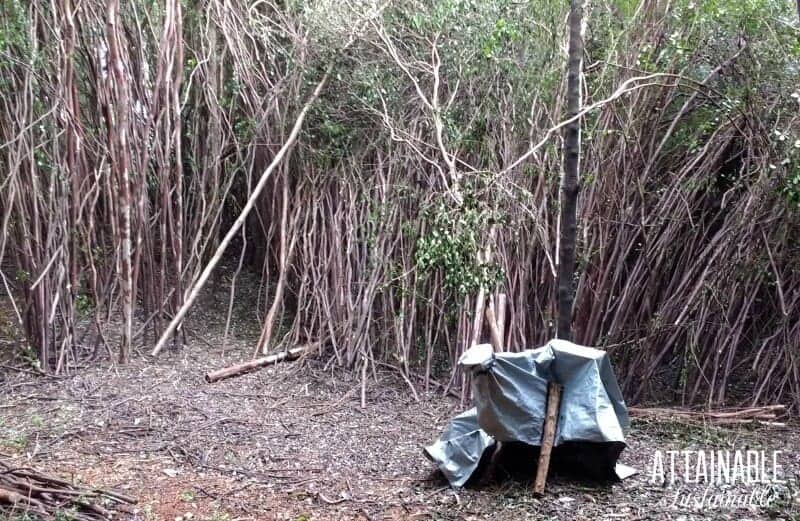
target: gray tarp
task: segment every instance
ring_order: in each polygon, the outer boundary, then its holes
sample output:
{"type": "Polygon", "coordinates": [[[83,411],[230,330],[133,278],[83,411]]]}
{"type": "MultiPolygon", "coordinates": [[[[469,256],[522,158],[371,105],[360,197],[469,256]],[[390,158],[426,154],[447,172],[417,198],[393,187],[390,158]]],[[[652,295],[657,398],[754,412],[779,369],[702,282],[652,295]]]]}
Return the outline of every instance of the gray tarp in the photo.
{"type": "Polygon", "coordinates": [[[462,487],[477,468],[486,449],[495,445],[495,440],[484,431],[478,427],[477,413],[475,407],[454,418],[437,441],[424,449],[429,458],[438,463],[439,468],[451,484],[462,487]]]}
{"type": "Polygon", "coordinates": [[[496,442],[521,442],[531,445],[540,445],[545,413],[548,381],[563,384],[560,412],[554,446],[560,446],[566,442],[617,443],[622,447],[629,424],[627,410],[606,352],[556,339],[540,348],[517,353],[503,352],[495,353],[488,344],[474,346],[465,353],[458,362],[472,372],[475,407],[454,418],[438,441],[425,448],[426,455],[436,463],[452,485],[463,486],[477,468],[482,456],[496,442]]]}

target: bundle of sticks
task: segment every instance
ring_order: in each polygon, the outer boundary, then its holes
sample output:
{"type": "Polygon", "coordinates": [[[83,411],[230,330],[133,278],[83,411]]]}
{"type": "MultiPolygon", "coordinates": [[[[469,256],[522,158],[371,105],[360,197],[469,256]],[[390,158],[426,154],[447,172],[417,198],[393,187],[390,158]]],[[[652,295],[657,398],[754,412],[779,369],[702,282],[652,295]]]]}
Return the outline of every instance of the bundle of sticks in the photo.
{"type": "Polygon", "coordinates": [[[36,519],[51,520],[60,519],[65,517],[78,521],[110,520],[114,514],[118,513],[120,506],[136,504],[136,499],[114,491],[83,487],[62,479],[44,474],[29,468],[16,468],[0,460],[0,513],[8,514],[10,520],[15,515],[29,515],[36,519]]]}
{"type": "Polygon", "coordinates": [[[742,424],[755,423],[778,427],[785,426],[785,423],[775,421],[786,413],[786,405],[772,405],[755,407],[709,411],[702,411],[672,408],[647,408],[629,407],[628,410],[631,416],[636,417],[656,419],[677,420],[700,423],[725,424],[742,424]]]}

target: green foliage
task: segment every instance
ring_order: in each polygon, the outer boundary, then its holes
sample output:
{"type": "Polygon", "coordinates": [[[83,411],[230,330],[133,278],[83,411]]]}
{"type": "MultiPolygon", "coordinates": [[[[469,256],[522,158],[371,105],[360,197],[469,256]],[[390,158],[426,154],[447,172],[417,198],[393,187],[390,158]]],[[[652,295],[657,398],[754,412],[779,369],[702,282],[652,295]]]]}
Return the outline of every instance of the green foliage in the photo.
{"type": "Polygon", "coordinates": [[[225,110],[230,111],[234,109],[239,101],[239,96],[241,89],[240,83],[237,77],[234,75],[225,81],[221,98],[220,104],[225,110]]]}
{"type": "Polygon", "coordinates": [[[88,316],[94,307],[93,298],[87,293],[81,293],[76,296],[75,301],[75,308],[79,315],[84,316],[88,316]]]}
{"type": "Polygon", "coordinates": [[[256,122],[250,118],[243,118],[237,120],[234,125],[234,133],[237,139],[241,142],[247,142],[254,138],[256,122]]]}
{"type": "Polygon", "coordinates": [[[21,355],[26,364],[36,371],[41,370],[41,363],[35,351],[31,347],[27,345],[23,345],[21,349],[21,355]]]}
{"type": "Polygon", "coordinates": [[[3,436],[2,440],[0,440],[0,446],[4,446],[17,451],[22,451],[28,446],[28,437],[26,434],[14,431],[7,431],[3,436]]]}
{"type": "MultiPolygon", "coordinates": [[[[798,109],[797,99],[790,99],[800,81],[800,32],[795,24],[796,13],[780,0],[748,0],[740,2],[682,0],[673,4],[664,21],[663,36],[645,41],[638,46],[636,67],[648,72],[673,72],[705,84],[704,91],[686,87],[670,99],[661,111],[664,128],[679,114],[687,100],[691,102],[658,158],[657,167],[669,171],[678,168],[671,160],[714,150],[705,149],[717,130],[735,125],[746,129],[745,113],[779,127],[798,109]]],[[[780,191],[788,202],[796,206],[800,200],[798,193],[797,156],[793,149],[795,137],[788,129],[771,136],[770,167],[781,180],[780,191]]],[[[744,153],[734,147],[721,158],[718,172],[704,179],[687,179],[683,185],[688,193],[711,191],[720,196],[731,187],[745,187],[740,184],[742,174],[731,158],[744,153]]],[[[617,18],[601,15],[610,29],[604,31],[592,23],[592,31],[607,40],[621,38],[630,23],[626,15],[617,18]]],[[[594,88],[602,88],[602,79],[588,75],[588,83],[594,88]]],[[[604,53],[609,45],[596,41],[593,53],[604,53]]],[[[659,193],[659,185],[647,187],[651,193],[659,193]]],[[[660,183],[661,179],[655,178],[648,182],[660,183]]]]}
{"type": "Polygon", "coordinates": [[[312,109],[309,119],[309,128],[303,133],[310,148],[312,161],[321,169],[334,167],[343,160],[356,142],[359,132],[358,126],[351,120],[349,125],[344,121],[345,116],[335,111],[331,105],[322,104],[312,109]]]}
{"type": "Polygon", "coordinates": [[[463,204],[455,205],[450,201],[444,200],[445,196],[424,213],[430,228],[416,243],[415,261],[418,270],[423,273],[429,273],[439,269],[442,273],[444,287],[459,296],[475,293],[480,288],[492,289],[502,278],[502,271],[498,265],[479,261],[479,253],[486,248],[488,237],[488,228],[492,214],[477,204],[474,199],[467,198],[463,204]]]}
{"type": "Polygon", "coordinates": [[[55,512],[54,517],[55,521],[72,521],[76,519],[77,512],[75,509],[63,510],[60,509],[55,512]]]}
{"type": "Polygon", "coordinates": [[[28,36],[28,32],[30,29],[30,22],[27,15],[26,9],[19,0],[5,0],[0,7],[0,65],[3,65],[8,56],[13,48],[17,53],[27,56],[30,51],[30,42],[28,36]]]}
{"type": "Polygon", "coordinates": [[[492,58],[506,48],[506,46],[518,40],[521,33],[519,29],[513,25],[511,25],[503,18],[499,18],[495,24],[495,28],[485,39],[482,46],[482,53],[485,58],[492,58]]]}
{"type": "MultiPolygon", "coordinates": [[[[305,191],[312,172],[336,212],[354,210],[347,224],[360,250],[345,253],[367,257],[366,271],[386,276],[380,283],[397,295],[432,287],[425,275],[441,276],[449,298],[492,287],[502,278],[499,266],[478,260],[492,223],[507,200],[526,203],[504,212],[520,214],[501,232],[506,245],[516,237],[528,242],[520,251],[539,259],[555,236],[560,148],[558,133],[524,164],[507,175],[496,175],[564,116],[565,26],[568,2],[549,0],[310,1],[232,3],[227,10],[206,10],[198,0],[184,2],[181,107],[185,233],[203,215],[211,216],[197,243],[189,236],[187,259],[206,257],[216,232],[226,227],[252,189],[248,184],[272,156],[324,67],[335,62],[331,79],[303,125],[303,135],[289,159],[294,212],[304,212],[303,204],[320,204],[305,191]],[[444,148],[454,155],[467,180],[486,175],[459,206],[449,199],[438,169],[445,166],[434,129],[442,121],[444,148]],[[412,243],[420,287],[405,278],[412,243]],[[432,97],[437,66],[438,112],[420,98],[432,97]],[[386,53],[384,36],[394,43],[403,66],[386,53]],[[389,259],[377,238],[395,241],[389,259]],[[420,200],[436,201],[419,215],[420,200]]],[[[727,214],[715,207],[730,189],[770,188],[769,200],[800,208],[800,164],[797,123],[800,45],[796,14],[786,0],[676,0],[664,3],[623,0],[592,3],[586,26],[585,103],[606,99],[624,80],[644,72],[671,73],[584,116],[583,186],[588,194],[582,241],[604,249],[618,237],[615,226],[630,226],[631,213],[641,213],[642,233],[653,239],[659,222],[684,218],[683,212],[650,215],[650,202],[671,189],[682,190],[694,233],[712,233],[727,214]],[[663,149],[659,142],[686,102],[691,101],[663,149]],[[691,172],[674,181],[684,165],[696,165],[702,176],[691,172]],[[634,181],[610,190],[614,179],[634,181]],[[736,61],[716,71],[736,54],[736,61]],[[647,176],[637,174],[652,163],[647,176]]],[[[25,139],[0,151],[0,164],[12,150],[25,163],[20,171],[42,178],[67,178],[61,146],[68,114],[63,110],[57,17],[42,10],[31,21],[31,7],[21,0],[0,2],[0,85],[8,97],[6,131],[16,132],[18,109],[24,108],[25,139]],[[23,87],[20,71],[32,71],[23,87]]],[[[161,136],[147,132],[147,109],[151,102],[165,3],[154,0],[124,2],[122,20],[128,35],[131,90],[137,107],[131,146],[132,157],[150,156],[151,164],[139,166],[133,177],[147,176],[147,195],[135,220],[139,230],[155,229],[166,209],[156,204],[166,177],[153,158],[161,136]]],[[[80,36],[74,58],[82,144],[88,170],[105,183],[109,155],[103,80],[103,24],[78,7],[80,36]]],[[[80,217],[94,217],[98,238],[114,236],[114,189],[85,206],[80,217]]],[[[113,278],[117,247],[112,237],[81,248],[101,270],[101,279],[113,278]]],[[[38,276],[44,263],[36,262],[17,272],[16,282],[22,289],[38,276]]],[[[76,290],[75,309],[80,316],[91,312],[95,298],[76,290]]],[[[513,251],[502,259],[520,274],[538,268],[539,261],[523,266],[513,251]]],[[[596,251],[579,251],[579,269],[593,270],[596,251]]],[[[315,251],[317,238],[300,235],[298,251],[315,251]]],[[[624,261],[633,263],[647,248],[639,242],[624,261]]],[[[61,207],[42,190],[43,211],[61,207]]],[[[40,365],[34,350],[27,349],[23,355],[34,368],[40,365]]],[[[457,320],[448,308],[443,321],[451,329],[457,320]]],[[[551,298],[547,290],[523,297],[531,300],[551,298]]],[[[10,229],[27,217],[13,212],[10,229]]],[[[418,307],[431,295],[416,291],[418,307]]],[[[246,232],[260,239],[260,231],[248,224],[246,232]]],[[[667,326],[653,318],[652,333],[667,326]]],[[[135,248],[147,255],[149,242],[135,248]]],[[[47,245],[59,237],[47,233],[47,245]]],[[[726,294],[714,298],[727,305],[726,294]]]]}
{"type": "Polygon", "coordinates": [[[792,135],[787,132],[782,132],[776,129],[775,136],[780,152],[779,157],[783,156],[779,164],[771,164],[770,168],[775,171],[780,170],[782,175],[782,181],[780,189],[781,194],[792,208],[796,210],[800,210],[800,136],[792,135]]]}
{"type": "MultiPolygon", "coordinates": [[[[498,122],[504,120],[523,129],[528,125],[526,110],[514,111],[509,108],[528,106],[534,98],[545,104],[552,100],[563,71],[558,56],[559,34],[550,27],[558,27],[565,12],[564,3],[547,0],[521,2],[512,0],[447,0],[422,4],[402,2],[392,3],[383,11],[382,22],[387,36],[397,45],[405,62],[431,64],[431,46],[435,45],[441,64],[441,105],[451,96],[454,103],[441,111],[446,145],[462,156],[467,155],[472,163],[490,170],[497,166],[497,152],[494,145],[498,122]]],[[[387,129],[380,114],[388,113],[390,125],[405,131],[408,125],[417,126],[419,100],[408,74],[380,49],[379,39],[371,33],[366,38],[379,40],[372,45],[357,41],[353,59],[342,59],[337,66],[336,79],[313,110],[307,128],[318,164],[337,161],[345,151],[359,144],[374,142],[376,128],[387,129]]],[[[431,97],[432,76],[415,66],[409,70],[426,96],[431,97]]],[[[424,133],[432,132],[433,123],[428,119],[422,128],[424,133]]],[[[330,15],[335,19],[339,13],[335,8],[330,15]]],[[[430,134],[422,139],[433,139],[430,134]]]]}

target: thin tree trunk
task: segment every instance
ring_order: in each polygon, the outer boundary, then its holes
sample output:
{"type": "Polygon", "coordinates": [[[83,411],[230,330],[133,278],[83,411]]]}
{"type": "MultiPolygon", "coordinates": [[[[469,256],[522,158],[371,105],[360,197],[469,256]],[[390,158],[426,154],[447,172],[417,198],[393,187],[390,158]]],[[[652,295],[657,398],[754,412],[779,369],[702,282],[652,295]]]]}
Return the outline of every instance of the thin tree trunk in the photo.
{"type": "MultiPolygon", "coordinates": [[[[561,202],[558,279],[558,317],[557,338],[572,340],[572,331],[571,324],[574,295],[573,277],[576,257],[578,180],[580,156],[580,118],[565,126],[564,145],[564,170],[561,186],[561,202]]],[[[583,45],[581,33],[581,21],[582,11],[581,0],[571,0],[569,23],[567,102],[568,117],[572,118],[579,113],[581,104],[580,91],[583,45]]]]}
{"type": "Polygon", "coordinates": [[[285,289],[288,269],[296,239],[293,225],[290,233],[288,221],[289,201],[289,168],[284,162],[282,185],[282,205],[280,231],[279,275],[272,303],[265,318],[262,330],[254,356],[257,357],[259,352],[265,356],[268,352],[275,319],[283,303],[283,294],[285,289]],[[292,232],[291,242],[288,236],[292,232]]]}
{"type": "Polygon", "coordinates": [[[115,117],[108,127],[115,129],[109,147],[112,151],[112,170],[116,172],[118,194],[120,203],[119,208],[121,213],[119,238],[121,249],[119,264],[124,323],[119,354],[120,363],[126,362],[130,352],[132,337],[133,303],[132,230],[132,220],[128,141],[130,103],[128,93],[128,84],[120,52],[119,7],[119,0],[109,0],[107,10],[108,65],[111,72],[109,80],[113,94],[110,113],[115,117]]]}

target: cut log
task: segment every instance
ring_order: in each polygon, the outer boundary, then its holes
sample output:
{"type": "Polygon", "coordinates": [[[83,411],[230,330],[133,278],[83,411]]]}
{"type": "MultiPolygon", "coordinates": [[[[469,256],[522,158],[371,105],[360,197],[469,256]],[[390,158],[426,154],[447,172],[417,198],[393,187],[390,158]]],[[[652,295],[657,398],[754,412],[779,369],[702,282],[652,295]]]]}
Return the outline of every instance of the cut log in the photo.
{"type": "Polygon", "coordinates": [[[560,384],[550,382],[548,385],[548,393],[546,411],[544,422],[540,452],[534,484],[534,495],[542,495],[544,492],[547,474],[549,469],[550,459],[557,427],[562,387],[560,384]]]}
{"type": "Polygon", "coordinates": [[[223,379],[240,375],[271,365],[284,361],[292,361],[297,359],[304,353],[319,344],[310,344],[293,348],[289,350],[258,358],[245,362],[207,373],[204,378],[209,384],[223,379]]]}

